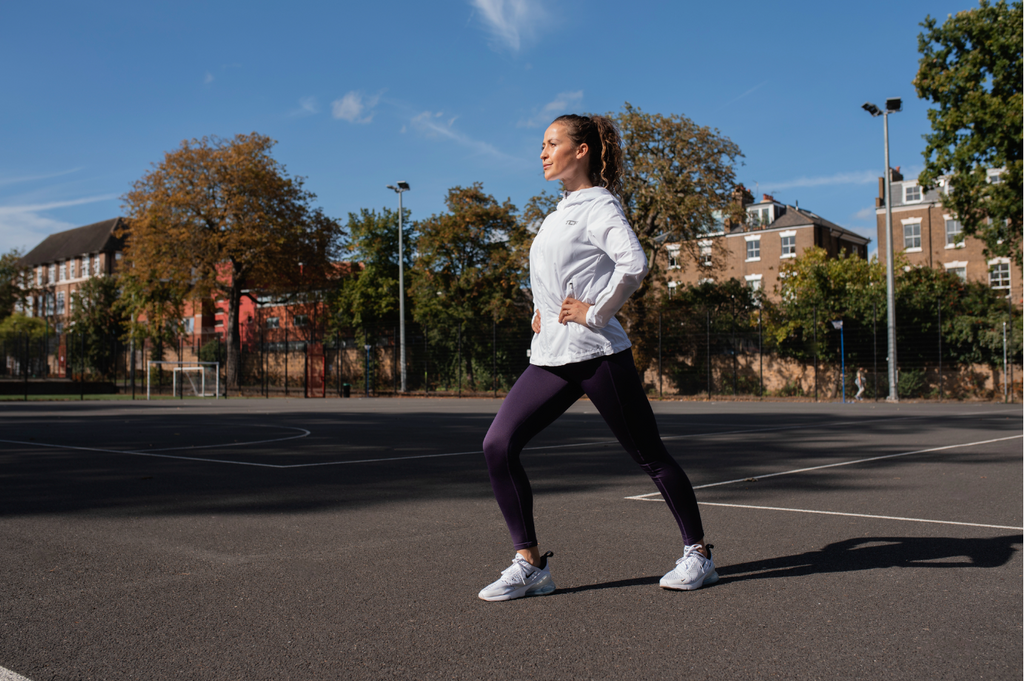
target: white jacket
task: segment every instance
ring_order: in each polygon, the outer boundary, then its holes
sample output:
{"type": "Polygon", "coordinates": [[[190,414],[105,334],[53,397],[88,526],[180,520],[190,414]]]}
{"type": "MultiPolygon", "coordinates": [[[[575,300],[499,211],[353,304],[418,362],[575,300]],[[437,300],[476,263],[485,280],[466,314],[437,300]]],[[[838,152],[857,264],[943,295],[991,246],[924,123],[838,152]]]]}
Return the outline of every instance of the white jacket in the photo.
{"type": "Polygon", "coordinates": [[[530,363],[543,366],[557,366],[613,354],[631,347],[631,343],[615,315],[640,285],[648,270],[646,257],[615,196],[604,188],[594,187],[564,194],[555,211],[546,217],[532,244],[530,254],[530,275],[535,311],[541,314],[541,331],[533,337],[530,363]],[[574,323],[560,324],[558,318],[562,302],[569,295],[591,305],[587,315],[586,326],[574,323]]]}

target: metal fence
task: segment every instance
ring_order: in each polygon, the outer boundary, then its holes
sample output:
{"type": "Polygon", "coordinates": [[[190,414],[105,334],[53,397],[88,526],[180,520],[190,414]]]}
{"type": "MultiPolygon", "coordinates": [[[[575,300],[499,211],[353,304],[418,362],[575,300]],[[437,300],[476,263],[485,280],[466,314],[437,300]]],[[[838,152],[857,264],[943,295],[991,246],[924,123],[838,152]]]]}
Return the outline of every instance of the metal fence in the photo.
{"type": "MultiPolygon", "coordinates": [[[[201,361],[221,362],[221,394],[228,397],[327,397],[395,395],[401,393],[400,342],[398,326],[375,326],[348,332],[317,334],[305,329],[263,329],[242,339],[237,383],[227,379],[225,345],[218,335],[184,335],[156,343],[149,339],[134,346],[113,336],[99,338],[72,333],[42,337],[16,336],[1,341],[0,394],[81,394],[102,390],[144,399],[148,386],[153,397],[189,397],[188,386],[176,390],[170,365],[148,366],[151,359],[186,365],[201,361]]],[[[642,332],[633,332],[634,349],[648,392],[655,397],[803,397],[821,400],[854,399],[858,392],[866,399],[883,399],[889,394],[885,320],[845,321],[841,329],[825,320],[813,319],[800,337],[772,341],[759,310],[731,314],[667,309],[657,314],[642,332]]],[[[898,327],[898,390],[900,398],[1021,400],[1020,313],[976,331],[976,348],[962,339],[950,340],[953,320],[942,320],[938,309],[934,321],[920,320],[898,327]]],[[[528,365],[532,333],[527,320],[514,324],[490,323],[441,328],[406,325],[406,386],[408,394],[448,396],[502,396],[528,365]]]]}

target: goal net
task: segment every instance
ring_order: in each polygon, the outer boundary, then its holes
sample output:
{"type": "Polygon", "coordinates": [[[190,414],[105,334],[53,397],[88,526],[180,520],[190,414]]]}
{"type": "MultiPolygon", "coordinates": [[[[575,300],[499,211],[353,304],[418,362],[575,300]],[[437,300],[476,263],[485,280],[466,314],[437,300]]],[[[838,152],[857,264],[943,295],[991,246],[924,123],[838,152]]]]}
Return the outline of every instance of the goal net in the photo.
{"type": "Polygon", "coordinates": [[[220,362],[202,362],[148,361],[147,366],[147,399],[150,398],[153,383],[160,372],[169,372],[172,378],[172,395],[176,397],[186,396],[193,397],[210,397],[219,398],[220,389],[219,378],[220,362]]]}

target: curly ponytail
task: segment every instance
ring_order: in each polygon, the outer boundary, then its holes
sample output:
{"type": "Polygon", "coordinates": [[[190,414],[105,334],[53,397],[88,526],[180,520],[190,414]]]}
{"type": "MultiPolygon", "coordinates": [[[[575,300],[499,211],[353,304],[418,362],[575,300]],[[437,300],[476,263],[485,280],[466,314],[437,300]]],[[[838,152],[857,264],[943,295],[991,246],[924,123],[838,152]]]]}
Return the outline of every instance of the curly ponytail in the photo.
{"type": "Polygon", "coordinates": [[[581,116],[573,114],[558,116],[554,122],[562,124],[573,144],[577,146],[586,143],[589,150],[589,179],[593,185],[604,187],[617,196],[621,190],[622,157],[621,140],[619,133],[612,120],[604,116],[581,116]]]}

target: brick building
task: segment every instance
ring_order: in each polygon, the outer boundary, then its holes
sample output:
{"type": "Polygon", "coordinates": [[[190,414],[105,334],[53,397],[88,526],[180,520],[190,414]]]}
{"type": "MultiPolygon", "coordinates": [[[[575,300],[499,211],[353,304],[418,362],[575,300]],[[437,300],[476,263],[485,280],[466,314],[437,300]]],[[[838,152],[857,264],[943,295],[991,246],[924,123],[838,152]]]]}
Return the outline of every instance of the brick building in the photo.
{"type": "Polygon", "coordinates": [[[693,242],[678,242],[672,234],[661,237],[666,259],[669,295],[676,287],[710,280],[723,281],[735,278],[753,288],[773,297],[782,265],[812,247],[824,248],[830,257],[838,257],[841,252],[867,259],[867,246],[870,240],[827,220],[808,210],[778,202],[766,193],[760,201],[755,202],[749,192],[741,185],[734,193],[735,200],[742,202],[748,216],[746,224],[733,224],[723,219],[720,231],[693,242]]]}
{"type": "MultiPolygon", "coordinates": [[[[968,281],[980,281],[1011,296],[1019,304],[1023,294],[1021,270],[1009,257],[990,257],[985,254],[984,243],[976,238],[963,236],[961,225],[941,203],[947,189],[945,183],[940,181],[940,186],[926,191],[914,180],[904,180],[897,167],[891,171],[892,212],[892,242],[896,253],[903,255],[911,266],[922,266],[947,270],[968,281]]],[[[879,178],[879,194],[876,200],[878,247],[878,258],[884,262],[886,257],[884,188],[884,178],[879,178]]],[[[998,171],[988,171],[993,181],[998,181],[998,171]]]]}
{"type": "Polygon", "coordinates": [[[43,317],[50,323],[53,330],[60,334],[72,310],[73,301],[72,294],[90,277],[110,275],[115,271],[124,245],[124,239],[115,233],[125,225],[121,217],[108,220],[50,235],[23,257],[22,262],[29,274],[28,280],[21,283],[26,295],[18,310],[29,316],[43,317]]]}

